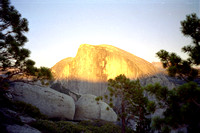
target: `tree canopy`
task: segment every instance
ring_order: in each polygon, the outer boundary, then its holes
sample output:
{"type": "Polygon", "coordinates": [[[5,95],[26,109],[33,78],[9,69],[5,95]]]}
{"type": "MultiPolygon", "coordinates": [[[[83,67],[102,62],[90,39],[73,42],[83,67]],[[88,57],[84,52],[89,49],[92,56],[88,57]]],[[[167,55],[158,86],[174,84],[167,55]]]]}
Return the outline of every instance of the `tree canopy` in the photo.
{"type": "Polygon", "coordinates": [[[195,45],[188,45],[183,47],[182,50],[184,52],[188,54],[189,56],[188,61],[195,65],[199,65],[200,63],[200,20],[197,16],[197,15],[193,13],[194,14],[188,15],[186,16],[186,20],[182,21],[181,22],[181,30],[184,36],[189,37],[193,40],[193,44],[195,45]]]}
{"type": "Polygon", "coordinates": [[[173,77],[177,76],[184,79],[184,80],[189,81],[187,80],[192,80],[198,75],[198,71],[191,66],[191,62],[181,59],[181,57],[177,55],[178,54],[171,52],[173,53],[170,53],[165,50],[161,50],[155,54],[157,54],[157,55],[160,59],[163,65],[163,67],[167,69],[168,73],[168,75],[173,77]]]}
{"type": "Polygon", "coordinates": [[[26,60],[29,56],[30,55],[30,51],[27,49],[23,48],[24,44],[28,41],[25,35],[23,34],[26,32],[28,32],[28,23],[27,19],[23,18],[21,18],[21,14],[12,6],[10,6],[10,2],[7,0],[1,0],[0,6],[0,54],[1,64],[0,64],[3,69],[5,69],[9,67],[22,68],[24,67],[27,60],[26,60]]]}
{"type": "Polygon", "coordinates": [[[195,82],[189,82],[187,83],[182,85],[178,87],[171,90],[169,90],[165,87],[160,86],[158,83],[153,85],[149,85],[145,87],[145,90],[151,95],[155,96],[158,102],[159,100],[158,108],[162,108],[164,109],[163,116],[165,117],[157,117],[153,118],[153,125],[152,123],[153,128],[162,132],[170,131],[172,129],[176,129],[185,127],[188,131],[192,133],[200,130],[200,119],[199,115],[200,111],[200,96],[199,98],[200,93],[200,89],[195,82]]]}

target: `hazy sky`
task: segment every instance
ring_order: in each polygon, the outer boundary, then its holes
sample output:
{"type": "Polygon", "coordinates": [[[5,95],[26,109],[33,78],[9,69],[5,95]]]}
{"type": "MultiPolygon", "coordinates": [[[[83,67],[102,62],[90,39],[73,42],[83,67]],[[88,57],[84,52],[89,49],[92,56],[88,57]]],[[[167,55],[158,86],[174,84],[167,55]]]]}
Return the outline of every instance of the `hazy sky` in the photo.
{"type": "Polygon", "coordinates": [[[78,49],[79,45],[84,44],[93,44],[91,45],[107,44],[115,46],[127,51],[150,62],[155,61],[159,61],[155,55],[161,48],[171,52],[176,52],[183,57],[186,55],[181,53],[181,48],[185,45],[191,44],[191,39],[184,37],[180,30],[180,21],[184,20],[187,14],[197,13],[198,17],[200,16],[200,0],[11,0],[11,4],[21,13],[23,17],[27,18],[29,22],[29,31],[27,35],[29,42],[24,46],[31,51],[31,58],[36,62],[36,66],[42,66],[51,67],[60,60],[69,57],[75,57],[78,49]]]}

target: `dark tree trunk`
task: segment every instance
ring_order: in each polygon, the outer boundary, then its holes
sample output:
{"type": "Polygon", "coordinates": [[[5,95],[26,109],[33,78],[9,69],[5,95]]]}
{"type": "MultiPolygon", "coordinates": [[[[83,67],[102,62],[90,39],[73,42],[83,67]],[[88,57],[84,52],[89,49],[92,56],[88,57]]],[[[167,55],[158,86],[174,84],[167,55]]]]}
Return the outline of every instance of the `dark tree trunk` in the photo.
{"type": "Polygon", "coordinates": [[[122,98],[121,108],[122,106],[122,133],[125,133],[125,125],[126,127],[125,120],[125,115],[124,117],[125,109],[124,100],[122,98]]]}

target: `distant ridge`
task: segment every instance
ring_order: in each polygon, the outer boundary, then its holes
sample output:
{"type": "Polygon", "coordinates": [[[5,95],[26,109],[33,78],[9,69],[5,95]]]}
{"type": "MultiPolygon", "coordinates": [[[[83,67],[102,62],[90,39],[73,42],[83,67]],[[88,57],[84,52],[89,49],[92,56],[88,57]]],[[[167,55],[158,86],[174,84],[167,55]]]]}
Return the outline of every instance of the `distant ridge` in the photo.
{"type": "Polygon", "coordinates": [[[163,67],[162,62],[152,62],[152,63],[154,66],[155,67],[159,70],[163,72],[167,70],[164,68],[163,67]]]}

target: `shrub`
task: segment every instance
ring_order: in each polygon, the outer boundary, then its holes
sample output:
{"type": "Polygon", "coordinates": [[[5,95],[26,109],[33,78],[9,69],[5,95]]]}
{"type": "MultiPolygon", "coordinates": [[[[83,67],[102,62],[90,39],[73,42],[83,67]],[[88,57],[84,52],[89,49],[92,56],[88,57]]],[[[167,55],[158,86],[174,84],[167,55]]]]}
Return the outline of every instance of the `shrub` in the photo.
{"type": "MultiPolygon", "coordinates": [[[[65,121],[59,121],[55,122],[47,120],[41,120],[41,119],[34,122],[33,121],[32,126],[38,129],[43,132],[60,133],[82,133],[80,132],[89,133],[121,133],[121,127],[110,122],[100,121],[99,120],[93,121],[82,121],[78,123],[74,123],[65,121]]],[[[129,133],[133,132],[132,130],[128,129],[127,128],[126,132],[129,133]]]]}
{"type": "Polygon", "coordinates": [[[47,116],[41,113],[39,109],[36,107],[30,104],[25,103],[20,101],[17,101],[13,102],[13,105],[15,105],[17,111],[22,112],[20,113],[26,114],[34,118],[43,119],[47,119],[47,116]]]}
{"type": "Polygon", "coordinates": [[[87,129],[83,126],[76,124],[74,124],[70,122],[62,121],[58,121],[60,122],[56,122],[58,128],[60,132],[61,133],[69,133],[67,132],[71,133],[74,133],[85,132],[87,129]]]}
{"type": "Polygon", "coordinates": [[[37,121],[32,123],[32,127],[33,126],[43,132],[60,133],[59,129],[57,127],[56,123],[55,123],[52,121],[46,120],[42,120],[41,119],[37,120],[37,121]]]}

